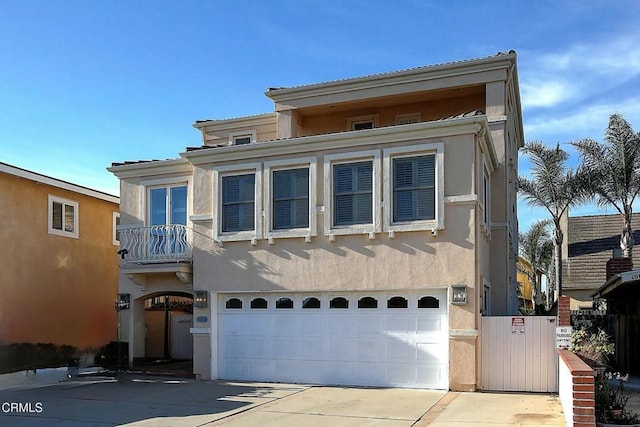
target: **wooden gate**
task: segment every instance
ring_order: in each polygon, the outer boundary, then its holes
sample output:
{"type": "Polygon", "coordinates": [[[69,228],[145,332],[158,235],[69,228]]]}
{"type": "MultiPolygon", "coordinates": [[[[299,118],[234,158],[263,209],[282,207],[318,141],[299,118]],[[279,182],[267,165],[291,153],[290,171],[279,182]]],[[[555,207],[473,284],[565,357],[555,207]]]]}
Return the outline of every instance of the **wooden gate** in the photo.
{"type": "Polygon", "coordinates": [[[481,338],[482,356],[482,386],[483,390],[504,391],[539,392],[558,392],[558,359],[555,343],[556,317],[552,316],[509,317],[483,317],[481,338]]]}

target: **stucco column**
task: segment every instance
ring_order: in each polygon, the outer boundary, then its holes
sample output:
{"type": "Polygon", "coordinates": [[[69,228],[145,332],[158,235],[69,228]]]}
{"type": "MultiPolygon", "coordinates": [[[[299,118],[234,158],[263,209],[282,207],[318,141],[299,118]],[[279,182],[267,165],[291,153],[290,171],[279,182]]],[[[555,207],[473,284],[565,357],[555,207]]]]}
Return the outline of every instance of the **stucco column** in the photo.
{"type": "Polygon", "coordinates": [[[476,391],[476,367],[477,363],[476,353],[478,337],[479,332],[475,325],[475,316],[474,309],[476,298],[476,290],[472,287],[467,287],[467,294],[468,303],[465,305],[454,305],[449,303],[449,388],[454,391],[476,391]]]}
{"type": "MultiPolygon", "coordinates": [[[[208,303],[206,308],[198,308],[194,307],[194,321],[191,330],[193,341],[193,372],[197,378],[206,380],[215,379],[216,375],[212,371],[212,366],[214,366],[214,359],[212,356],[212,347],[217,345],[216,332],[211,327],[217,319],[217,299],[216,294],[209,292],[208,299],[208,303]]],[[[217,360],[215,360],[215,366],[217,366],[217,360]]]]}

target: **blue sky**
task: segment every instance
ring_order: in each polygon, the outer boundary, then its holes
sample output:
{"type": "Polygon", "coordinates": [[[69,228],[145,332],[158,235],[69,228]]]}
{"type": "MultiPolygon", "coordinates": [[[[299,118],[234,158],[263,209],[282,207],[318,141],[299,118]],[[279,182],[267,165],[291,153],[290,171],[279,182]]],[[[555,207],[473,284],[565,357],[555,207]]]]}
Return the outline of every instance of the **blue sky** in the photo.
{"type": "MultiPolygon", "coordinates": [[[[0,161],[117,195],[119,181],[104,169],[116,161],[174,158],[187,146],[200,145],[200,134],[191,126],[194,120],[242,116],[272,111],[273,106],[263,94],[268,87],[306,84],[458,60],[488,56],[512,49],[517,51],[526,140],[540,140],[552,146],[559,142],[577,159],[568,142],[587,137],[601,140],[610,113],[621,112],[638,132],[640,125],[640,4],[637,0],[607,1],[395,1],[258,1],[228,2],[197,0],[166,1],[2,0],[0,8],[0,161]]],[[[543,213],[519,204],[521,231],[543,213]]],[[[573,214],[598,213],[592,206],[585,206],[573,214]]],[[[521,157],[520,174],[527,174],[528,162],[521,157]]]]}

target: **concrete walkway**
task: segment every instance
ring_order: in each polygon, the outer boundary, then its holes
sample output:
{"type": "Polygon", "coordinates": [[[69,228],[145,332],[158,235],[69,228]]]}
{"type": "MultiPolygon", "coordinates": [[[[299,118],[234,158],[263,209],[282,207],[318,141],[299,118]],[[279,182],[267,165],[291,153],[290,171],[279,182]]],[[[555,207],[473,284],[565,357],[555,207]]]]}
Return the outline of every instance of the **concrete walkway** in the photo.
{"type": "Polygon", "coordinates": [[[26,384],[4,388],[0,393],[0,425],[23,426],[63,426],[78,427],[119,425],[157,427],[161,426],[184,427],[207,426],[270,426],[341,427],[364,426],[399,427],[507,426],[516,425],[543,426],[565,426],[558,396],[538,394],[456,393],[440,391],[408,389],[357,388],[213,381],[131,375],[124,375],[119,378],[99,377],[72,378],[62,382],[54,382],[48,385],[26,384]],[[21,404],[15,410],[11,410],[11,403],[21,404]]]}

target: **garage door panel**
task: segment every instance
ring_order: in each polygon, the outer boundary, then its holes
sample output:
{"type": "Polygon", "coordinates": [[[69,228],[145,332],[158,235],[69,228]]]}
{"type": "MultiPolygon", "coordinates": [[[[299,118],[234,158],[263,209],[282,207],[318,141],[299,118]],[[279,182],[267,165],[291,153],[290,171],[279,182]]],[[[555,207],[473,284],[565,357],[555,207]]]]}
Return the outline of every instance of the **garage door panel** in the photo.
{"type": "Polygon", "coordinates": [[[386,323],[386,332],[390,334],[406,334],[410,332],[414,332],[416,329],[416,320],[414,316],[402,315],[394,316],[393,313],[389,313],[386,323]]]}
{"type": "Polygon", "coordinates": [[[329,337],[328,340],[328,352],[324,356],[329,360],[338,360],[342,361],[347,360],[352,360],[356,357],[357,351],[356,341],[352,338],[347,338],[337,337],[333,338],[329,337]]]}
{"type": "Polygon", "coordinates": [[[424,365],[417,367],[417,382],[427,384],[441,384],[447,382],[446,376],[446,372],[441,365],[437,364],[424,364],[424,365]]]}
{"type": "Polygon", "coordinates": [[[416,343],[417,353],[417,360],[422,361],[434,361],[439,360],[443,350],[443,345],[439,343],[433,343],[420,342],[416,343]]]}
{"type": "Polygon", "coordinates": [[[384,354],[384,341],[379,338],[357,338],[357,351],[355,359],[361,361],[375,361],[380,360],[382,354],[384,354]]]}
{"type": "MultiPolygon", "coordinates": [[[[357,301],[364,295],[355,293],[311,295],[321,300],[321,309],[302,309],[302,301],[310,295],[293,293],[285,296],[294,300],[294,309],[275,309],[275,302],[282,294],[247,294],[237,296],[246,302],[256,297],[268,300],[268,309],[251,309],[248,303],[241,309],[225,309],[224,302],[233,295],[222,299],[219,309],[218,333],[219,377],[225,379],[290,382],[342,385],[439,388],[448,388],[448,323],[446,313],[446,304],[438,309],[418,308],[418,300],[426,294],[420,293],[402,295],[370,292],[365,295],[378,300],[378,308],[366,309],[357,307],[357,301]],[[393,296],[401,296],[408,301],[408,308],[387,308],[387,299],[393,296]],[[349,309],[329,309],[329,301],[339,295],[349,300],[349,309]]],[[[446,301],[443,293],[437,298],[446,301]]]]}
{"type": "Polygon", "coordinates": [[[437,334],[443,330],[443,320],[439,316],[435,315],[424,315],[417,319],[416,333],[421,334],[428,334],[426,335],[437,334]]]}
{"type": "Polygon", "coordinates": [[[272,357],[276,359],[296,359],[299,357],[298,352],[299,346],[295,345],[295,340],[291,337],[276,337],[271,340],[272,352],[272,357]]]}
{"type": "Polygon", "coordinates": [[[300,316],[299,323],[299,334],[306,336],[325,336],[327,327],[326,322],[323,321],[323,316],[319,314],[313,314],[301,313],[305,316],[300,316]]]}
{"type": "Polygon", "coordinates": [[[386,339],[386,354],[387,358],[396,361],[400,360],[405,361],[410,361],[415,360],[416,353],[415,344],[411,342],[404,342],[397,339],[386,339]]]}
{"type": "Polygon", "coordinates": [[[378,336],[384,329],[384,325],[383,320],[379,315],[367,313],[362,315],[358,315],[354,314],[352,317],[357,324],[357,328],[356,332],[358,336],[366,335],[378,336]]]}
{"type": "Polygon", "coordinates": [[[390,364],[387,368],[387,380],[389,384],[399,386],[403,385],[407,385],[415,383],[414,372],[415,367],[404,364],[390,364]]]}

